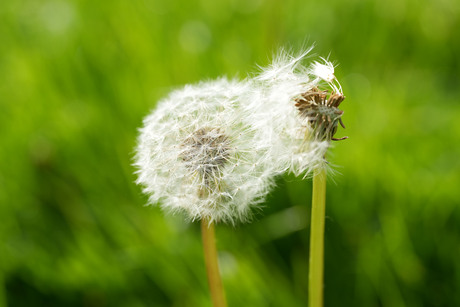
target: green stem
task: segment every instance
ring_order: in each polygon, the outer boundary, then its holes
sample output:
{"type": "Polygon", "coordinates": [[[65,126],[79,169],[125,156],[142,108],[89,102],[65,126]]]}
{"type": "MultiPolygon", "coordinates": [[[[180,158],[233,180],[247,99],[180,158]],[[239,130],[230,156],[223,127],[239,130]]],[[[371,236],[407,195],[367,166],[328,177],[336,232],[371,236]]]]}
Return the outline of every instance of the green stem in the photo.
{"type": "Polygon", "coordinates": [[[310,247],[309,274],[309,307],[323,307],[323,302],[324,262],[324,236],[325,214],[326,192],[326,170],[323,166],[314,171],[313,184],[312,209],[311,218],[310,247]]]}
{"type": "Polygon", "coordinates": [[[202,219],[201,224],[203,247],[208,280],[211,296],[213,303],[213,307],[225,307],[227,306],[223,287],[219,271],[217,255],[216,245],[214,224],[206,219],[202,219]]]}

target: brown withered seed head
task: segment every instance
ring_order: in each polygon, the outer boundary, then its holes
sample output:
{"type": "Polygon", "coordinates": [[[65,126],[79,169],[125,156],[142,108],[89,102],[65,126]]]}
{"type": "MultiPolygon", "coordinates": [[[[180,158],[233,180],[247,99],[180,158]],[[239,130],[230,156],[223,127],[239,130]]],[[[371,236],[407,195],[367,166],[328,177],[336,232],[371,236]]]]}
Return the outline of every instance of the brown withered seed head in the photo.
{"type": "Polygon", "coordinates": [[[302,94],[293,100],[297,103],[295,105],[299,111],[301,117],[307,120],[309,125],[314,131],[313,137],[317,140],[323,141],[325,140],[329,141],[332,140],[336,141],[345,139],[348,137],[344,137],[339,139],[333,137],[337,130],[339,122],[344,129],[345,127],[341,119],[344,112],[338,108],[341,103],[345,98],[342,94],[329,93],[328,91],[322,91],[315,87],[310,90],[302,94]]]}

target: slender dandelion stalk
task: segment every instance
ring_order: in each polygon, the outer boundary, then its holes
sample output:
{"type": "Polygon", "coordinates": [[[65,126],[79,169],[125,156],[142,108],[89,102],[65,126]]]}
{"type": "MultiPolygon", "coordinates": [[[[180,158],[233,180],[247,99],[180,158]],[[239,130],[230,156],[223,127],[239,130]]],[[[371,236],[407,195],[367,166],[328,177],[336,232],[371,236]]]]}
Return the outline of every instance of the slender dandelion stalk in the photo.
{"type": "Polygon", "coordinates": [[[224,289],[222,283],[219,271],[217,254],[216,245],[214,223],[210,222],[206,219],[202,219],[201,224],[201,228],[203,244],[203,248],[206,267],[209,286],[212,300],[214,307],[227,307],[224,289]]]}
{"type": "Polygon", "coordinates": [[[319,307],[323,306],[323,283],[324,278],[323,274],[324,268],[324,229],[325,223],[326,189],[326,170],[323,166],[314,170],[313,181],[312,210],[311,217],[310,244],[309,275],[309,307],[319,307]]]}

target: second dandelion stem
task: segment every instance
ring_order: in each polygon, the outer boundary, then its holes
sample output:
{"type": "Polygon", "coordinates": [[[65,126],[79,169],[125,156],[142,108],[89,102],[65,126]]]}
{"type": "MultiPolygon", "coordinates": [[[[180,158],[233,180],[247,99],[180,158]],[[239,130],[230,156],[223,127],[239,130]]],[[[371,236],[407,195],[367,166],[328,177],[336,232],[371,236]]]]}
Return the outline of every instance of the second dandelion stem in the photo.
{"type": "Polygon", "coordinates": [[[206,219],[202,219],[201,224],[202,237],[204,254],[207,273],[208,281],[210,289],[211,296],[213,303],[213,307],[225,307],[227,306],[223,287],[219,271],[217,254],[216,245],[214,224],[206,219]]]}
{"type": "Polygon", "coordinates": [[[323,307],[324,258],[324,236],[325,214],[326,188],[326,170],[323,166],[314,171],[313,184],[312,209],[311,218],[310,243],[309,276],[309,307],[323,307]]]}

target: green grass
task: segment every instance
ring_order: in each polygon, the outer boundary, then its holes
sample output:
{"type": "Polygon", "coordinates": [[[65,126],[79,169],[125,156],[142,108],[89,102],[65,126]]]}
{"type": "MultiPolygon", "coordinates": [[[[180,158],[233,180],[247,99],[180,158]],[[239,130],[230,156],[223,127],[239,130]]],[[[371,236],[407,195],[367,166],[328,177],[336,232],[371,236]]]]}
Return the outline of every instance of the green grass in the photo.
{"type": "MultiPolygon", "coordinates": [[[[269,62],[270,55],[280,46],[299,47],[316,41],[316,52],[340,63],[336,71],[347,98],[342,105],[347,129],[338,131],[337,136],[349,135],[350,139],[335,144],[330,159],[340,173],[327,183],[325,266],[325,306],[460,306],[460,188],[459,64],[460,42],[458,35],[460,6],[454,0],[418,2],[414,0],[377,2],[328,0],[322,3],[299,1],[168,1],[28,1],[10,0],[0,6],[0,241],[0,306],[210,306],[198,224],[184,224],[181,217],[164,216],[158,207],[143,207],[147,199],[134,183],[132,160],[137,133],[144,116],[173,88],[222,75],[243,78],[269,62]]],[[[305,306],[307,299],[308,241],[311,182],[285,175],[274,189],[254,224],[217,227],[218,246],[222,254],[223,281],[230,306],[305,306]]]]}

